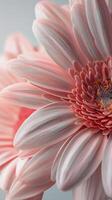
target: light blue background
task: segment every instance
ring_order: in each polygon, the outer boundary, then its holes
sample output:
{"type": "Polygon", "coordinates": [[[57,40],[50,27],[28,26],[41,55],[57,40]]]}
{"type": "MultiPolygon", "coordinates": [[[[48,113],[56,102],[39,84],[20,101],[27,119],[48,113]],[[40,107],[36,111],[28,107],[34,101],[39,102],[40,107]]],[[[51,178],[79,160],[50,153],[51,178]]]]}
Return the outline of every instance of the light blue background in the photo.
{"type": "MultiPolygon", "coordinates": [[[[2,51],[3,48],[2,48],[6,37],[11,33],[17,31],[15,32],[19,31],[23,32],[28,38],[30,38],[33,43],[36,44],[36,41],[34,37],[33,36],[31,28],[33,19],[34,19],[34,7],[37,2],[37,0],[0,0],[0,27],[1,25],[0,32],[0,50],[2,51]]],[[[61,192],[55,187],[54,187],[47,192],[46,192],[44,196],[44,200],[71,200],[71,194],[67,192],[66,193],[62,192],[61,192]]],[[[66,0],[55,0],[55,2],[62,3],[64,3],[68,1],[66,0]]],[[[5,198],[2,192],[0,194],[0,200],[4,200],[5,198]]]]}

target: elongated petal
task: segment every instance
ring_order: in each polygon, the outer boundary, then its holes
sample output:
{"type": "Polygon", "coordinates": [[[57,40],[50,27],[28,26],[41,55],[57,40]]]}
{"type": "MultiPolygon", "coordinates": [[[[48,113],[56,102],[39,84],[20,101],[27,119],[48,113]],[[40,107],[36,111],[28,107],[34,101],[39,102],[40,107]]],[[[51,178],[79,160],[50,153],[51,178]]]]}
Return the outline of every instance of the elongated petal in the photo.
{"type": "Polygon", "coordinates": [[[53,19],[51,20],[56,21],[60,23],[61,23],[61,25],[65,24],[65,26],[69,26],[71,25],[70,18],[70,14],[68,12],[67,13],[65,9],[63,9],[63,7],[53,2],[49,2],[48,0],[45,0],[38,2],[35,8],[35,14],[37,19],[43,19],[41,18],[49,19],[53,19]]]}
{"type": "Polygon", "coordinates": [[[7,38],[4,49],[5,53],[6,53],[11,57],[13,58],[17,56],[22,53],[30,52],[31,50],[31,52],[35,50],[34,49],[33,47],[27,39],[20,33],[15,33],[11,35],[7,38]]]}
{"type": "Polygon", "coordinates": [[[112,18],[112,1],[110,0],[106,0],[108,7],[110,11],[111,16],[112,18]]]}
{"type": "Polygon", "coordinates": [[[61,159],[58,166],[56,179],[58,187],[63,190],[67,190],[78,184],[83,180],[86,179],[92,175],[92,174],[96,169],[101,161],[103,152],[107,141],[106,137],[102,136],[102,134],[100,133],[96,133],[99,131],[92,129],[94,130],[90,129],[86,128],[86,129],[79,131],[79,133],[70,141],[62,155],[61,159]]]}
{"type": "Polygon", "coordinates": [[[72,64],[72,62],[77,60],[82,63],[85,63],[88,59],[87,55],[85,53],[82,49],[80,45],[78,44],[77,39],[78,38],[74,37],[71,20],[70,11],[69,6],[63,6],[57,5],[54,3],[44,0],[45,1],[40,1],[37,5],[35,10],[37,19],[34,23],[33,26],[33,32],[36,37],[38,41],[38,38],[43,45],[48,53],[55,61],[57,63],[67,70],[72,64]]]}
{"type": "Polygon", "coordinates": [[[103,159],[102,164],[102,176],[103,184],[105,192],[106,193],[108,197],[112,198],[112,136],[110,136],[110,137],[105,150],[103,159]]]}
{"type": "Polygon", "coordinates": [[[18,149],[25,149],[36,148],[44,146],[48,146],[64,139],[76,132],[82,125],[79,122],[75,116],[69,105],[63,102],[59,102],[61,103],[54,103],[47,106],[39,110],[34,112],[22,125],[18,131],[15,137],[14,144],[18,149]]]}
{"type": "Polygon", "coordinates": [[[9,191],[10,188],[15,177],[15,173],[16,167],[17,159],[15,159],[13,160],[6,165],[2,170],[0,173],[0,188],[5,191],[9,191]]]}
{"type": "Polygon", "coordinates": [[[87,20],[84,7],[78,0],[77,4],[75,1],[74,5],[73,5],[71,10],[72,16],[73,25],[74,29],[74,33],[78,41],[80,46],[87,56],[89,60],[101,59],[102,58],[97,48],[97,47],[94,42],[94,39],[90,31],[87,20]]]}
{"type": "Polygon", "coordinates": [[[51,177],[52,181],[56,181],[56,175],[59,162],[61,158],[62,154],[70,140],[72,139],[70,138],[68,138],[63,144],[60,149],[56,155],[52,165],[51,172],[51,177]]]}
{"type": "Polygon", "coordinates": [[[37,87],[33,85],[28,82],[20,82],[22,83],[12,84],[11,86],[4,88],[0,94],[0,98],[3,98],[9,102],[13,105],[16,105],[22,107],[26,107],[36,109],[50,103],[52,101],[45,96],[45,92],[40,89],[37,87]]]}
{"type": "Polygon", "coordinates": [[[103,57],[108,56],[112,54],[112,36],[111,32],[112,28],[112,21],[110,13],[106,3],[105,0],[85,0],[85,5],[87,18],[90,30],[94,38],[96,45],[103,57]]]}
{"type": "Polygon", "coordinates": [[[108,200],[108,196],[107,198],[106,196],[103,189],[101,175],[101,167],[99,167],[95,172],[87,181],[83,181],[79,186],[73,188],[73,200],[82,200],[83,197],[83,200],[108,200]]]}
{"type": "Polygon", "coordinates": [[[28,80],[32,82],[33,84],[38,86],[41,87],[46,90],[50,90],[53,94],[62,96],[62,97],[70,93],[73,87],[74,83],[70,76],[69,76],[67,72],[57,65],[55,64],[45,57],[44,56],[40,58],[38,54],[30,54],[26,56],[20,56],[18,59],[11,62],[9,62],[8,66],[11,70],[14,73],[18,76],[28,80]]]}
{"type": "Polygon", "coordinates": [[[56,155],[60,148],[63,143],[64,142],[61,142],[57,144],[39,151],[39,152],[34,155],[30,160],[28,160],[24,166],[21,172],[19,180],[21,180],[20,181],[32,186],[35,186],[36,184],[37,188],[43,187],[47,189],[49,184],[51,183],[51,185],[55,183],[51,181],[51,170],[52,164],[54,160],[56,155]]]}
{"type": "Polygon", "coordinates": [[[12,185],[9,191],[9,192],[6,197],[6,200],[24,200],[22,199],[27,200],[33,200],[34,197],[34,200],[37,196],[37,200],[41,200],[42,196],[43,195],[40,195],[44,189],[45,188],[37,188],[37,186],[34,186],[34,187],[30,185],[30,186],[27,185],[16,180],[15,180],[12,185]]]}
{"type": "Polygon", "coordinates": [[[7,149],[3,152],[0,152],[0,168],[1,168],[9,162],[17,157],[17,152],[12,148],[13,149],[9,149],[11,148],[7,149]]]}

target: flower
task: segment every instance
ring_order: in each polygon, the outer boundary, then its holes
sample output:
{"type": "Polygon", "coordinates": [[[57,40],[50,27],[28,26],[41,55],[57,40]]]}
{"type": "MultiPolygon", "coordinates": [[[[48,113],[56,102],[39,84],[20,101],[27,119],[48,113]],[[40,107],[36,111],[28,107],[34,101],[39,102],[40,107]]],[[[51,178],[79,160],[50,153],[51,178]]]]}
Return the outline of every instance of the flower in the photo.
{"type": "MultiPolygon", "coordinates": [[[[5,46],[4,53],[1,57],[0,64],[0,94],[8,87],[14,86],[16,84],[22,87],[24,86],[25,93],[23,94],[27,97],[27,104],[25,104],[25,96],[23,104],[15,105],[10,103],[6,98],[4,99],[0,98],[0,188],[6,192],[6,199],[9,200],[23,199],[32,200],[41,200],[43,195],[44,191],[53,185],[53,181],[50,180],[51,164],[54,157],[58,149],[60,144],[56,146],[54,147],[52,152],[52,147],[45,149],[37,149],[30,150],[25,152],[16,150],[13,144],[14,137],[18,129],[24,121],[26,119],[40,106],[44,105],[50,101],[41,96],[42,95],[42,91],[38,89],[34,86],[27,82],[22,80],[16,76],[11,74],[7,69],[7,63],[9,60],[16,59],[19,54],[29,52],[33,52],[37,53],[38,52],[20,33],[15,33],[10,36],[7,40],[5,46]],[[38,168],[38,174],[37,170],[35,176],[36,177],[35,184],[32,185],[32,182],[27,184],[21,176],[21,171],[26,176],[28,168],[30,174],[33,169],[33,173],[38,168]],[[46,159],[49,159],[49,165],[43,165],[44,159],[43,154],[45,150],[46,159]],[[38,161],[36,164],[36,169],[35,168],[35,158],[39,157],[38,161]],[[32,96],[28,97],[27,96],[27,92],[32,94],[32,96]],[[19,182],[20,176],[23,182],[23,183],[19,182]],[[47,175],[47,181],[44,180],[47,175]],[[53,153],[52,154],[48,152],[50,151],[53,153]],[[12,190],[14,186],[14,191],[12,190]],[[47,170],[45,171],[46,166],[47,170]]],[[[17,99],[16,95],[14,98],[17,99]]]]}
{"type": "MultiPolygon", "coordinates": [[[[28,151],[36,148],[40,148],[49,149],[49,153],[46,155],[52,154],[53,148],[59,145],[58,153],[55,152],[54,161],[52,160],[50,164],[51,168],[51,176],[52,180],[57,182],[58,187],[63,190],[73,189],[74,198],[79,199],[79,191],[81,191],[86,200],[90,200],[89,195],[89,191],[93,191],[92,200],[97,197],[98,200],[112,198],[112,178],[111,166],[112,160],[111,156],[112,140],[111,131],[112,133],[112,82],[111,78],[112,68],[112,36],[111,32],[112,28],[112,18],[110,5],[112,1],[98,0],[70,0],[70,7],[66,6],[61,6],[45,1],[39,2],[36,7],[36,19],[33,25],[33,31],[35,35],[40,41],[49,55],[44,55],[42,51],[42,56],[34,52],[25,56],[21,56],[14,60],[8,63],[9,71],[21,79],[26,80],[34,87],[43,91],[43,96],[51,101],[48,105],[45,105],[34,112],[25,120],[17,131],[14,140],[14,145],[17,150],[28,151]],[[96,195],[96,180],[100,189],[96,195]]],[[[32,98],[32,91],[27,92],[27,99],[24,85],[14,84],[1,91],[1,98],[7,98],[11,104],[21,105],[25,102],[26,106],[29,102],[28,98],[32,98]]],[[[14,184],[9,193],[15,192],[14,188],[21,185],[23,179],[27,184],[36,183],[35,170],[28,175],[32,168],[25,171],[23,169],[18,185],[14,184]]],[[[31,165],[37,166],[38,158],[35,158],[35,163],[32,159],[31,165]]],[[[45,162],[49,162],[50,158],[46,160],[42,152],[45,162]]]]}

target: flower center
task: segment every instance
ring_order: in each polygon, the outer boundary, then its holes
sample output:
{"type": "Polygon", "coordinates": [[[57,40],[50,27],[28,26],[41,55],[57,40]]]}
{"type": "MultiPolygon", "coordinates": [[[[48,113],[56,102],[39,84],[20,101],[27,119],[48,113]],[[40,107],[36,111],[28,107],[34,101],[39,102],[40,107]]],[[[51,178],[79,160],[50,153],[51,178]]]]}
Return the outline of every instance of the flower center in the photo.
{"type": "Polygon", "coordinates": [[[107,81],[102,84],[99,84],[99,86],[97,90],[97,97],[96,98],[99,104],[100,107],[101,105],[101,108],[107,109],[109,109],[107,110],[112,109],[112,84],[110,80],[107,81]]]}
{"type": "Polygon", "coordinates": [[[109,58],[103,61],[100,61],[89,63],[85,66],[80,66],[80,65],[75,63],[75,64],[74,68],[71,73],[72,77],[74,80],[74,88],[72,92],[72,94],[69,98],[73,108],[75,115],[80,118],[87,127],[92,127],[100,129],[107,132],[111,130],[112,130],[112,78],[112,58],[109,58]]]}

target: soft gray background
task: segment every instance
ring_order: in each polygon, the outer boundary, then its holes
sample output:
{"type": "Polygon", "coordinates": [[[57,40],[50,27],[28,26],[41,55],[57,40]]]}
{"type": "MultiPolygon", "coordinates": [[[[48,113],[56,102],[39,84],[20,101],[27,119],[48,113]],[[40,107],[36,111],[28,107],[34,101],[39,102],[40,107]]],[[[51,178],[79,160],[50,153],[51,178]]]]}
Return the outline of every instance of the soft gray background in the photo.
{"type": "MultiPolygon", "coordinates": [[[[2,51],[3,45],[6,38],[10,33],[20,31],[24,33],[33,43],[36,43],[36,41],[34,37],[33,36],[31,26],[32,26],[32,22],[34,18],[34,7],[37,2],[37,0],[0,0],[0,27],[1,25],[0,32],[0,51],[2,51]]],[[[55,188],[57,187],[54,187],[47,192],[46,192],[44,196],[44,200],[71,200],[71,194],[67,192],[66,193],[60,192],[55,188]]],[[[68,1],[66,0],[54,0],[54,1],[60,3],[64,3],[68,1]]],[[[2,192],[0,194],[0,200],[4,200],[5,198],[2,192]]]]}

